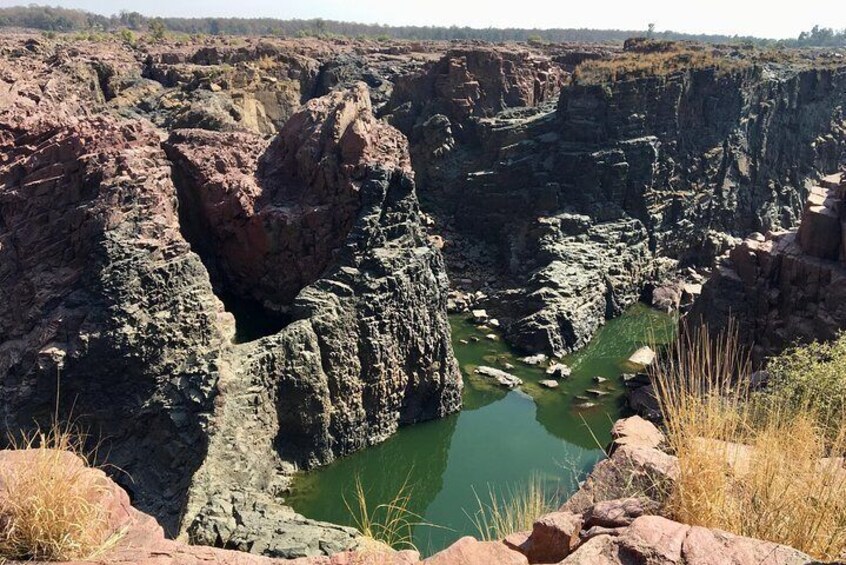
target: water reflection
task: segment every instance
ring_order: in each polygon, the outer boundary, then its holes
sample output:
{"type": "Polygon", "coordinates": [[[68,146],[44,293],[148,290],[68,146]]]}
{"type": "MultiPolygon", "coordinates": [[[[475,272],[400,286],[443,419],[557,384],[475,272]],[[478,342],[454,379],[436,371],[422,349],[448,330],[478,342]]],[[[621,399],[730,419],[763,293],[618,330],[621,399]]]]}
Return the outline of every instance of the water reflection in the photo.
{"type": "Polygon", "coordinates": [[[388,441],[297,478],[289,502],[299,512],[311,518],[353,524],[342,497],[352,495],[357,475],[365,485],[369,507],[391,500],[408,477],[413,488],[410,509],[440,528],[416,527],[415,542],[424,555],[434,552],[461,536],[476,533],[469,517],[479,507],[475,496],[486,497],[490,487],[499,492],[521,486],[535,476],[564,498],[576,489],[577,481],[603,456],[599,446],[609,441],[611,424],[622,412],[621,362],[644,343],[669,340],[676,323],[669,317],[637,304],[623,316],[608,323],[585,349],[562,360],[572,368],[572,375],[556,389],[542,388],[537,381],[548,378],[544,368],[524,365],[503,341],[485,338],[492,331],[475,327],[462,316],[452,317],[454,348],[465,378],[464,407],[461,413],[444,419],[404,428],[388,441]],[[508,370],[525,381],[519,390],[508,391],[472,371],[481,364],[508,370]],[[575,408],[587,396],[596,406],[589,409],[575,408]],[[592,396],[588,389],[608,394],[592,396]]]}

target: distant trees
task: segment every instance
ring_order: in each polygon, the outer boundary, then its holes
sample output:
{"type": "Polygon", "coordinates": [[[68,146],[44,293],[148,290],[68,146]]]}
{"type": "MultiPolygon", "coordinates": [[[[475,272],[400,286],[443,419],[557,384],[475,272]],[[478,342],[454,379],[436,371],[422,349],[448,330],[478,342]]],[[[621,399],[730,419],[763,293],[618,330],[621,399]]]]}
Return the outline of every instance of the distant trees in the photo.
{"type": "Polygon", "coordinates": [[[846,46],[846,29],[838,31],[831,28],[822,28],[816,24],[809,32],[802,32],[796,41],[796,45],[801,46],[846,46]]]}
{"type": "MultiPolygon", "coordinates": [[[[67,8],[32,5],[0,9],[0,26],[26,27],[50,31],[96,31],[126,28],[136,31],[147,29],[155,35],[163,36],[165,32],[192,34],[272,35],[284,37],[307,36],[333,36],[410,39],[451,40],[479,39],[489,41],[598,42],[606,41],[621,42],[630,37],[643,35],[645,31],[625,30],[493,28],[480,29],[454,26],[446,27],[424,26],[392,26],[335,21],[319,18],[307,20],[282,20],[270,18],[151,18],[136,12],[123,11],[118,14],[107,17],[67,8]]],[[[668,31],[656,32],[654,23],[650,23],[645,33],[647,37],[659,40],[690,40],[715,43],[752,43],[763,45],[831,47],[846,46],[846,30],[835,30],[818,26],[794,39],[778,41],[748,37],[702,34],[685,34],[668,31]]]]}
{"type": "Polygon", "coordinates": [[[152,38],[156,41],[160,41],[164,39],[166,34],[167,29],[164,21],[160,18],[156,18],[149,20],[148,28],[152,38]]]}

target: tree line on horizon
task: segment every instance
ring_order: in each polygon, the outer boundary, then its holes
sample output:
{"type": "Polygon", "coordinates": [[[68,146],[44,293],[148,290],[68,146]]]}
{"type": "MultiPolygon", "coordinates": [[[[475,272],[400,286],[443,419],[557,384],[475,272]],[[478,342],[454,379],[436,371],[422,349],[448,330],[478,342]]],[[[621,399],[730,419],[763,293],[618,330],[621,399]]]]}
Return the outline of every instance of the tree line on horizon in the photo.
{"type": "Polygon", "coordinates": [[[367,24],[320,19],[231,18],[209,17],[189,18],[149,17],[136,12],[123,11],[109,17],[76,9],[32,5],[0,8],[0,27],[30,28],[53,32],[114,31],[125,29],[136,31],[163,30],[175,33],[222,35],[271,35],[281,37],[328,37],[335,36],[417,40],[481,40],[493,42],[514,41],[573,42],[621,42],[633,36],[648,36],[656,39],[685,40],[713,43],[740,43],[792,47],[810,46],[817,47],[846,47],[846,29],[838,30],[817,26],[792,40],[776,40],[746,36],[733,36],[714,34],[691,34],[668,31],[656,32],[652,23],[647,30],[575,29],[476,28],[452,26],[390,26],[382,24],[367,24]]]}

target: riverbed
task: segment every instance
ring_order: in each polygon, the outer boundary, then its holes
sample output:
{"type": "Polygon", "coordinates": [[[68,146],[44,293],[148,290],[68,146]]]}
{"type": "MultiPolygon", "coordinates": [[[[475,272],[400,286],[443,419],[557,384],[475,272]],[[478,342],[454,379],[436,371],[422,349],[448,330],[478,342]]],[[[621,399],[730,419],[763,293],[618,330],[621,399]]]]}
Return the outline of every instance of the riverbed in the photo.
{"type": "Polygon", "coordinates": [[[478,497],[486,501],[491,491],[505,499],[532,480],[539,481],[549,496],[563,502],[603,455],[602,448],[609,442],[611,424],[625,413],[622,378],[626,359],[643,344],[664,343],[671,339],[676,325],[674,318],[637,303],[618,318],[608,322],[585,348],[560,360],[573,370],[555,389],[544,388],[537,382],[549,378],[544,366],[528,366],[492,329],[475,327],[467,314],[451,316],[454,349],[465,381],[463,410],[443,419],[405,427],[387,441],[297,477],[287,502],[298,512],[310,518],[351,525],[356,525],[345,500],[355,509],[354,495],[356,478],[360,478],[370,508],[389,502],[406,482],[411,490],[409,509],[425,523],[414,528],[414,543],[424,556],[438,550],[464,535],[479,535],[471,518],[479,509],[478,497]],[[522,386],[510,391],[473,372],[480,364],[507,370],[524,381],[522,386]]]}

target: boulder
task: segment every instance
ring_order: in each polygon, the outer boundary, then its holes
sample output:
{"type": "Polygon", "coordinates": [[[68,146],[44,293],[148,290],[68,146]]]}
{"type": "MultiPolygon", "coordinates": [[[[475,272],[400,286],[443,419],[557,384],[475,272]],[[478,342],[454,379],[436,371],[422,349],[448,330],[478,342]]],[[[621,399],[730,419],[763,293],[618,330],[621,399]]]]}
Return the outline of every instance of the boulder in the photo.
{"type": "Polygon", "coordinates": [[[655,352],[648,346],[642,346],[633,353],[627,360],[627,364],[639,371],[642,371],[653,363],[655,356],[655,352]]]}
{"type": "Polygon", "coordinates": [[[509,388],[514,388],[524,383],[521,379],[508,372],[488,366],[480,366],[475,369],[475,373],[492,379],[502,386],[509,388]]]}
{"type": "Polygon", "coordinates": [[[561,379],[569,377],[572,373],[572,369],[568,366],[564,364],[560,363],[553,363],[546,369],[546,373],[557,379],[561,379]]]}
{"type": "Polygon", "coordinates": [[[654,308],[669,313],[673,312],[679,309],[682,297],[683,287],[679,284],[668,284],[653,289],[651,303],[654,308]]]}
{"type": "Polygon", "coordinates": [[[526,565],[530,562],[522,553],[512,550],[504,543],[497,541],[483,542],[468,536],[460,539],[450,546],[421,562],[426,565],[526,565]]]}
{"type": "Polygon", "coordinates": [[[628,418],[617,420],[612,427],[611,434],[614,447],[625,445],[650,449],[656,449],[662,446],[665,442],[665,436],[655,425],[639,416],[633,416],[628,418]]]}
{"type": "Polygon", "coordinates": [[[526,554],[530,563],[557,563],[566,557],[575,548],[579,541],[579,535],[582,525],[582,520],[581,516],[567,512],[553,512],[540,517],[534,522],[532,532],[528,542],[526,554]]]}
{"type": "Polygon", "coordinates": [[[630,498],[617,499],[598,502],[585,511],[583,517],[585,529],[597,526],[604,528],[618,528],[628,526],[637,518],[644,515],[657,514],[660,509],[657,501],[644,497],[628,497],[630,498]]]}

